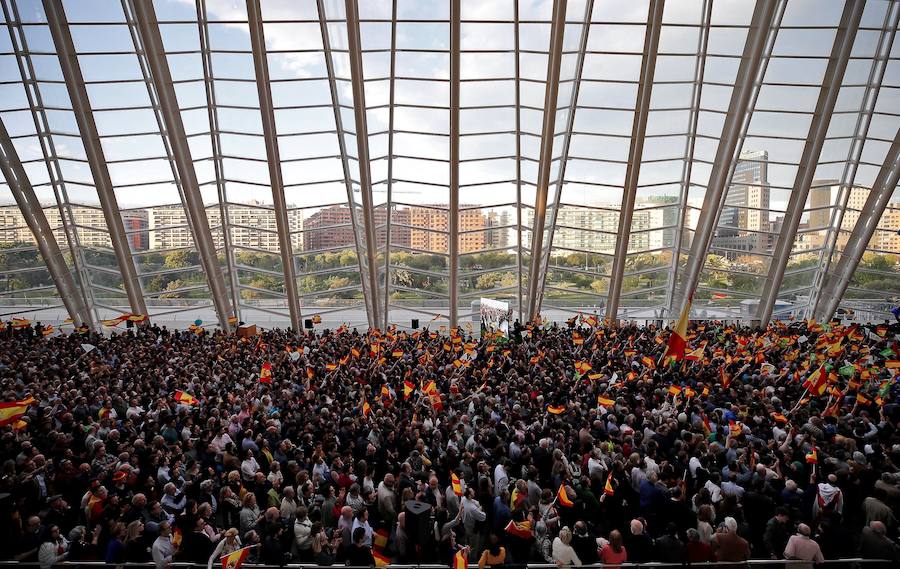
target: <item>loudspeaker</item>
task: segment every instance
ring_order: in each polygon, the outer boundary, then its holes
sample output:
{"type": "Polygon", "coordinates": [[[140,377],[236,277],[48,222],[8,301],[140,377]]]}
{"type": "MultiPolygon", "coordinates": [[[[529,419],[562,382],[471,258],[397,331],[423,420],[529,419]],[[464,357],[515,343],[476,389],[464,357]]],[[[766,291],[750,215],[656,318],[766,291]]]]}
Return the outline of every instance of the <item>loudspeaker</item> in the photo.
{"type": "Polygon", "coordinates": [[[432,514],[432,508],[430,504],[414,500],[410,500],[404,503],[405,513],[405,527],[408,538],[411,543],[419,546],[426,547],[432,543],[433,531],[430,531],[432,514]]]}
{"type": "Polygon", "coordinates": [[[133,328],[134,326],[134,322],[130,320],[126,320],[126,328],[133,328]]]}
{"type": "Polygon", "coordinates": [[[304,322],[304,328],[308,330],[313,328],[313,324],[312,319],[305,319],[304,322]]]}
{"type": "Polygon", "coordinates": [[[419,327],[419,319],[417,318],[415,318],[411,320],[411,328],[414,329],[418,329],[419,327]]]}
{"type": "Polygon", "coordinates": [[[257,335],[256,325],[246,325],[244,326],[239,326],[237,329],[237,337],[248,338],[257,335]]]}

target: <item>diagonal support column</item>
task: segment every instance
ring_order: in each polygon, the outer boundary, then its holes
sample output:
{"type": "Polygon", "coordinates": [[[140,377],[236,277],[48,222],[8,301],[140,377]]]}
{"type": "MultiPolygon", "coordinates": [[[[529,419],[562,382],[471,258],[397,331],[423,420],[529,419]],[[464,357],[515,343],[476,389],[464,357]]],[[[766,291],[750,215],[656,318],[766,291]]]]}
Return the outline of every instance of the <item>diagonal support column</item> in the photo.
{"type": "Polygon", "coordinates": [[[378,327],[382,320],[379,316],[377,262],[374,209],[374,203],[372,193],[371,174],[366,113],[365,90],[359,25],[357,0],[345,0],[347,23],[348,44],[356,135],[358,155],[360,188],[362,201],[363,229],[365,239],[366,273],[362,278],[366,278],[371,299],[369,321],[371,327],[378,327]]]}
{"type": "Polygon", "coordinates": [[[643,52],[643,58],[638,87],[636,111],[634,115],[628,161],[626,169],[623,199],[619,217],[618,233],[610,280],[606,313],[608,323],[613,326],[617,321],[618,308],[624,276],[624,271],[630,237],[637,187],[639,182],[643,150],[652,94],[653,84],[665,2],[661,0],[651,0],[648,13],[648,20],[643,52]]]}
{"type": "Polygon", "coordinates": [[[449,180],[449,228],[448,244],[449,266],[449,326],[454,329],[457,325],[458,311],[458,276],[459,254],[459,177],[460,119],[461,21],[461,11],[460,0],[450,0],[450,92],[449,159],[450,163],[449,180]]]}
{"type": "MultiPolygon", "coordinates": [[[[548,248],[552,247],[560,205],[562,188],[565,180],[566,172],[578,102],[588,42],[591,19],[593,12],[594,0],[586,0],[582,22],[574,75],[573,84],[565,130],[562,139],[562,147],[559,160],[559,171],[555,184],[554,198],[550,203],[549,210],[550,222],[547,231],[547,240],[548,248]]],[[[541,271],[538,277],[537,312],[541,309],[545,285],[550,263],[550,253],[543,255],[541,263],[541,271]]],[[[517,162],[522,159],[517,155],[517,162]]]]}
{"type": "Polygon", "coordinates": [[[864,0],[847,0],[843,11],[818,99],[813,120],[810,126],[790,197],[784,222],[776,243],[766,280],[763,286],[758,315],[760,325],[766,326],[770,320],[800,223],[814,177],[843,79],[865,6],[864,0]]]}
{"type": "Polygon", "coordinates": [[[783,13],[784,2],[775,0],[759,0],[754,9],[726,118],[697,225],[684,273],[682,289],[676,313],[680,313],[687,299],[692,297],[697,286],[718,221],[720,206],[724,200],[740,148],[740,141],[748,123],[753,99],[758,90],[765,67],[767,47],[774,43],[775,25],[779,14],[783,13]]]}
{"type": "Polygon", "coordinates": [[[49,27],[56,49],[77,124],[81,134],[86,156],[100,203],[131,311],[137,314],[147,315],[147,310],[133,258],[129,247],[116,196],[102,148],[91,105],[63,6],[61,0],[42,0],[49,27]]]}
{"type": "Polygon", "coordinates": [[[31,231],[44,262],[66,309],[76,326],[85,323],[92,326],[92,320],[89,308],[68,267],[51,228],[19,158],[14,145],[4,124],[0,123],[0,168],[26,223],[31,231]]]}
{"type": "Polygon", "coordinates": [[[283,272],[291,325],[295,331],[302,330],[298,293],[286,201],[284,191],[272,96],[266,53],[265,37],[259,0],[247,0],[248,20],[262,123],[270,181],[273,198],[283,272]]]}
{"type": "Polygon", "coordinates": [[[228,320],[232,312],[224,277],[216,252],[185,131],[153,4],[140,0],[129,0],[146,60],[150,71],[152,84],[157,95],[168,138],[170,142],[184,198],[185,206],[202,267],[205,273],[221,329],[227,332],[231,327],[228,320]]]}
{"type": "Polygon", "coordinates": [[[859,218],[837,263],[826,275],[822,285],[822,290],[814,309],[813,316],[818,321],[827,321],[831,319],[853,276],[891,198],[900,178],[900,129],[898,131],[873,184],[859,218]]]}
{"type": "MultiPolygon", "coordinates": [[[[528,308],[527,317],[530,322],[537,317],[540,309],[538,298],[541,288],[540,277],[543,254],[550,254],[544,250],[544,237],[551,169],[561,62],[565,28],[566,0],[554,0],[549,50],[543,119],[539,160],[538,176],[534,212],[534,223],[532,233],[530,266],[528,276],[528,308]]],[[[551,244],[547,244],[548,251],[551,244]]]]}

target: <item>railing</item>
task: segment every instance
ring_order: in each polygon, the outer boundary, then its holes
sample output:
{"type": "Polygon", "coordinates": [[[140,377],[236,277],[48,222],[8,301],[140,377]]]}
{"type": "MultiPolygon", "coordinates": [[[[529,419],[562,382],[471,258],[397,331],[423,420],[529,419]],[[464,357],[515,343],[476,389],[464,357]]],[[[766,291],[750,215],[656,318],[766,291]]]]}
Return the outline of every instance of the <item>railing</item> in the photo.
{"type": "MultiPolygon", "coordinates": [[[[678,568],[687,566],[694,567],[722,567],[732,569],[737,566],[760,566],[769,567],[784,566],[786,569],[798,565],[809,565],[813,562],[800,560],[789,560],[752,559],[738,562],[729,561],[682,563],[669,563],[659,562],[581,565],[582,569],[650,568],[656,569],[669,567],[678,568]]],[[[155,563],[127,563],[119,565],[98,561],[66,561],[53,564],[53,568],[66,567],[89,567],[93,569],[106,568],[110,569],[121,568],[125,569],[156,568],[155,563]]],[[[874,564],[891,564],[892,560],[880,559],[845,558],[826,560],[816,566],[826,566],[830,568],[863,566],[874,564]]],[[[322,566],[312,563],[289,563],[282,566],[245,563],[240,566],[249,569],[310,569],[322,566]]],[[[392,569],[448,569],[448,564],[390,564],[392,569]]],[[[516,567],[524,569],[559,569],[556,564],[538,563],[508,563],[507,567],[516,567]]],[[[0,560],[0,567],[16,567],[22,569],[40,569],[41,565],[37,562],[23,562],[0,560]]],[[[174,562],[169,565],[172,569],[186,569],[206,565],[181,562],[174,562]]],[[[367,566],[355,566],[336,564],[332,566],[344,569],[371,569],[367,566]]],[[[471,563],[467,566],[472,569],[479,567],[477,563],[471,563]]]]}

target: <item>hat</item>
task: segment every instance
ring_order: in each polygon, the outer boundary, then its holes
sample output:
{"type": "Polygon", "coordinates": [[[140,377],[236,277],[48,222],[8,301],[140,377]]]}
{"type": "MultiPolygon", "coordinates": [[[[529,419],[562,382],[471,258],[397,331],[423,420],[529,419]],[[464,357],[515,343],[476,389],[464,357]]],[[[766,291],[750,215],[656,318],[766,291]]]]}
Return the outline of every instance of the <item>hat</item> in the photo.
{"type": "Polygon", "coordinates": [[[112,476],[112,480],[115,482],[119,482],[124,481],[127,477],[127,473],[124,471],[119,470],[112,476]]]}

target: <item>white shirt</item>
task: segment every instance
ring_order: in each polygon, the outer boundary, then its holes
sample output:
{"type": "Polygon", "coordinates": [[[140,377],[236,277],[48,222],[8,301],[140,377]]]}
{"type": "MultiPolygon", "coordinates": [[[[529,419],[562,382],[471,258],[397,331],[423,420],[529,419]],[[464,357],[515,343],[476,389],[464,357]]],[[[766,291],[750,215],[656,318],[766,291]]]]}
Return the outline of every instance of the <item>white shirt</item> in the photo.
{"type": "Polygon", "coordinates": [[[562,542],[558,536],[553,540],[552,547],[552,557],[555,564],[565,566],[581,566],[582,564],[572,546],[562,542]]]}
{"type": "Polygon", "coordinates": [[[253,479],[255,475],[259,470],[259,465],[254,457],[249,457],[241,463],[241,468],[242,476],[246,479],[253,479]]]}
{"type": "Polygon", "coordinates": [[[494,473],[494,490],[495,496],[499,495],[501,491],[508,488],[509,482],[508,476],[502,464],[498,464],[495,468],[494,473]]]}
{"type": "Polygon", "coordinates": [[[154,542],[152,548],[152,558],[156,565],[157,569],[162,569],[170,565],[175,552],[175,548],[171,541],[170,537],[159,536],[154,542]]]}

